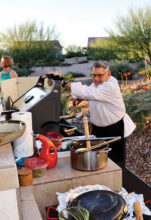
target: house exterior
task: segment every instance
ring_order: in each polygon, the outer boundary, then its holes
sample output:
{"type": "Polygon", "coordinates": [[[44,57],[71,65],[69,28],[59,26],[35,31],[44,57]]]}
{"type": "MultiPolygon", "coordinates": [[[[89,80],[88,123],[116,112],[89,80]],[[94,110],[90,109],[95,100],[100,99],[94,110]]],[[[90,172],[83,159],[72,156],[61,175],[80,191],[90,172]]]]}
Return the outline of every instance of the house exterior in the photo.
{"type": "Polygon", "coordinates": [[[101,40],[99,41],[104,41],[108,39],[108,37],[89,37],[88,40],[88,47],[91,47],[91,44],[96,44],[97,42],[97,41],[101,40]]]}

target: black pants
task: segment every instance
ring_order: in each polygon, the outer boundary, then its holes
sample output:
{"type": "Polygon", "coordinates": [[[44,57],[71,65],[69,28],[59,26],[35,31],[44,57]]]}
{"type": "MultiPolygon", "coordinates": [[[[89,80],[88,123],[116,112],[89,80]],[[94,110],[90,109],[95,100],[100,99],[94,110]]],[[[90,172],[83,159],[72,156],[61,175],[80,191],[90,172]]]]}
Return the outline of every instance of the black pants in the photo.
{"type": "Polygon", "coordinates": [[[110,144],[109,147],[113,148],[112,149],[108,154],[109,158],[122,167],[126,166],[125,165],[125,147],[124,130],[124,123],[122,118],[121,120],[116,123],[109,126],[103,127],[99,127],[92,124],[92,134],[93,134],[97,137],[106,137],[121,136],[122,138],[121,140],[110,144]]]}

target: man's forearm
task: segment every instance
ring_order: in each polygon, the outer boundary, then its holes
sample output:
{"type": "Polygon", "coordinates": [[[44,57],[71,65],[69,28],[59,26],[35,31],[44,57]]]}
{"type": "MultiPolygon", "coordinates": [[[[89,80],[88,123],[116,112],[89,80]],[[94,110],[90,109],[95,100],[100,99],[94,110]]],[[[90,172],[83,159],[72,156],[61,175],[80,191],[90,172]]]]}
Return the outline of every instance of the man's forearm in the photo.
{"type": "Polygon", "coordinates": [[[62,87],[65,88],[69,91],[71,91],[71,83],[66,80],[62,80],[61,83],[62,87]]]}
{"type": "Polygon", "coordinates": [[[71,83],[69,81],[69,83],[65,85],[65,88],[69,91],[71,91],[71,83]]]}

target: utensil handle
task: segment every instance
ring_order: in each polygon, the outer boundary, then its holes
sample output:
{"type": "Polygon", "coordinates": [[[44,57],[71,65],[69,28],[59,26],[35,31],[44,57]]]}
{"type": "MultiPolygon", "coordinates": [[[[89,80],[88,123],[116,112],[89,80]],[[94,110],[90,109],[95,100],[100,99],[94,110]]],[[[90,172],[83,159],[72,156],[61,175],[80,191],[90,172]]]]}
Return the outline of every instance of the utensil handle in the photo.
{"type": "MultiPolygon", "coordinates": [[[[83,119],[84,123],[84,127],[85,133],[86,138],[89,138],[89,133],[88,120],[86,116],[84,116],[83,119]]],[[[86,145],[88,149],[89,147],[90,149],[91,145],[90,141],[86,141],[86,145]]]]}
{"type": "Polygon", "coordinates": [[[117,137],[119,138],[116,138],[112,140],[110,140],[100,144],[92,146],[91,149],[91,150],[104,146],[117,141],[121,139],[121,137],[117,137]]]}
{"type": "Polygon", "coordinates": [[[77,116],[75,115],[69,114],[71,115],[66,115],[60,116],[60,119],[68,119],[75,118],[77,116]]]}
{"type": "Polygon", "coordinates": [[[142,214],[142,210],[141,207],[140,202],[136,202],[132,205],[134,206],[134,210],[136,218],[136,220],[143,220],[144,219],[142,214]]]}
{"type": "Polygon", "coordinates": [[[112,140],[107,141],[93,146],[89,148],[80,148],[76,150],[77,153],[90,151],[91,150],[97,149],[104,146],[117,141],[121,139],[120,135],[119,137],[112,140]]]}

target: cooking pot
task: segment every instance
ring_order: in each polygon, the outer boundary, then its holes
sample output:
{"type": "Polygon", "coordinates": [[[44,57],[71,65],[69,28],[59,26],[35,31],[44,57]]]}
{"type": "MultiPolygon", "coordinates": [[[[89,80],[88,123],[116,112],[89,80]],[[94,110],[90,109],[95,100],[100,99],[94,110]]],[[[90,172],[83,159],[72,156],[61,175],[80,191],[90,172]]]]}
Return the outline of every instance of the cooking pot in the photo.
{"type": "MultiPolygon", "coordinates": [[[[83,170],[87,171],[96,170],[100,169],[106,166],[107,161],[108,157],[108,152],[112,149],[107,146],[104,146],[104,148],[100,150],[99,149],[91,151],[76,153],[77,149],[82,148],[86,148],[86,141],[72,141],[74,142],[70,143],[71,161],[71,167],[79,170],[83,170]]],[[[98,144],[103,142],[99,140],[94,140],[96,141],[91,141],[91,146],[97,145],[98,144]]]]}
{"type": "Polygon", "coordinates": [[[88,210],[90,215],[90,216],[89,220],[120,220],[124,218],[126,216],[128,209],[127,205],[123,197],[116,193],[112,191],[104,190],[93,190],[95,191],[90,191],[82,194],[78,196],[72,201],[69,203],[69,207],[73,207],[75,206],[82,207],[88,210]]]}

